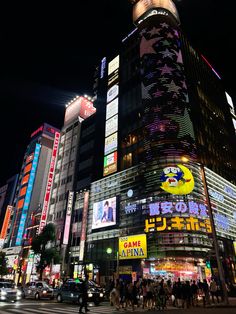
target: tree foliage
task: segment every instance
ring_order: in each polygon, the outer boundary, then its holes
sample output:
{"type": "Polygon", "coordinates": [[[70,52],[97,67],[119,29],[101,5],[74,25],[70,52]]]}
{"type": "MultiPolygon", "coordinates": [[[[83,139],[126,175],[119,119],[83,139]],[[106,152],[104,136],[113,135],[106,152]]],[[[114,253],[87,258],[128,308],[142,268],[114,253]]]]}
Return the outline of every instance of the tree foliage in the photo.
{"type": "Polygon", "coordinates": [[[8,274],[7,266],[6,264],[6,260],[5,256],[6,256],[5,252],[0,252],[0,277],[5,275],[8,274]]]}
{"type": "Polygon", "coordinates": [[[40,274],[40,279],[42,279],[43,270],[49,265],[53,262],[55,264],[59,263],[60,261],[60,257],[58,253],[54,247],[49,247],[48,249],[47,245],[51,242],[55,242],[56,238],[56,232],[54,224],[50,223],[45,226],[41,233],[34,238],[32,242],[32,250],[33,250],[35,254],[40,254],[40,260],[37,268],[40,274]]]}

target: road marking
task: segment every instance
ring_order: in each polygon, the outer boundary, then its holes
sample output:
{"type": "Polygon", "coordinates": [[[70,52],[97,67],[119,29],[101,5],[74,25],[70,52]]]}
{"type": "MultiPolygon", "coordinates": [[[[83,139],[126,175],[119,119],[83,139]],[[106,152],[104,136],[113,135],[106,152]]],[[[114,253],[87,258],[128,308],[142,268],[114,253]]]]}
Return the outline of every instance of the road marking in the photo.
{"type": "Polygon", "coordinates": [[[48,314],[48,312],[53,313],[63,313],[65,314],[65,312],[70,313],[74,313],[74,312],[78,313],[79,309],[80,308],[75,309],[68,307],[70,308],[66,307],[62,307],[64,308],[49,308],[51,309],[45,308],[44,311],[46,311],[48,314]]]}

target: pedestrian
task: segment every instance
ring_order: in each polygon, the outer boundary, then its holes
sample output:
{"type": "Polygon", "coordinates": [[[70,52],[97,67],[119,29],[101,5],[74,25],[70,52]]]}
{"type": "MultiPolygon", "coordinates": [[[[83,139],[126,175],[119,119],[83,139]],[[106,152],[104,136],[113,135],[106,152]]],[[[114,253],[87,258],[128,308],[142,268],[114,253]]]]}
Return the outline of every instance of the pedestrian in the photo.
{"type": "Polygon", "coordinates": [[[194,279],[191,285],[191,304],[193,307],[198,306],[198,287],[195,280],[194,279]]]}
{"type": "Polygon", "coordinates": [[[212,298],[212,302],[215,303],[215,296],[217,300],[217,303],[219,303],[219,297],[217,291],[217,285],[216,281],[212,278],[211,282],[210,283],[210,293],[212,298]]]}
{"type": "Polygon", "coordinates": [[[82,309],[84,308],[86,313],[87,312],[90,311],[88,308],[87,302],[88,298],[88,277],[86,276],[85,280],[82,281],[81,286],[81,293],[82,301],[80,305],[79,312],[79,313],[83,313],[82,309]]]}
{"type": "Polygon", "coordinates": [[[180,280],[180,279],[179,277],[177,282],[176,283],[174,291],[175,289],[175,305],[178,309],[179,308],[182,306],[182,284],[180,280]]]}
{"type": "Polygon", "coordinates": [[[145,279],[142,284],[142,295],[143,301],[142,306],[143,310],[146,306],[147,300],[147,283],[145,279]]]}

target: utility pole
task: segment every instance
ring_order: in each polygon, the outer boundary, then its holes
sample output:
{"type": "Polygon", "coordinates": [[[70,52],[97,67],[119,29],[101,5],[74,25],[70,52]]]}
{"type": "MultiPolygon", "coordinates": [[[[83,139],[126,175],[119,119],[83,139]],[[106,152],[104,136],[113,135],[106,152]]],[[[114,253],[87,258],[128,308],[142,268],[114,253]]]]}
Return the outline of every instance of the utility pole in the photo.
{"type": "Polygon", "coordinates": [[[226,289],[226,284],[225,280],[223,267],[220,259],[219,248],[216,231],[213,214],[209,195],[208,190],[205,173],[204,165],[200,163],[201,174],[203,182],[206,198],[208,209],[209,215],[212,231],[212,235],[214,248],[216,257],[219,275],[220,280],[223,292],[224,304],[229,304],[227,288],[226,289]]]}

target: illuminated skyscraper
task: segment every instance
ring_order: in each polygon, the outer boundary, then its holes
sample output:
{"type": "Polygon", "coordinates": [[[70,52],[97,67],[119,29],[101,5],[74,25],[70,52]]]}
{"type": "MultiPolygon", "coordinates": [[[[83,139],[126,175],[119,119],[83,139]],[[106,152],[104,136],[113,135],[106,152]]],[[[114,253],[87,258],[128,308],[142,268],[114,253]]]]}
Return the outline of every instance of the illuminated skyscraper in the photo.
{"type": "Polygon", "coordinates": [[[212,242],[210,221],[204,181],[201,170],[202,165],[206,166],[205,173],[222,254],[227,279],[233,281],[234,266],[228,265],[226,261],[234,258],[233,243],[236,239],[235,226],[236,187],[232,183],[236,183],[235,131],[232,120],[232,105],[228,104],[229,99],[219,76],[204,57],[193,49],[181,28],[178,13],[172,0],[141,0],[133,2],[133,21],[136,28],[123,39],[120,52],[105,64],[103,59],[98,76],[98,87],[106,85],[106,93],[105,101],[97,107],[97,114],[103,113],[97,124],[102,124],[104,144],[97,153],[98,161],[103,153],[104,161],[102,166],[94,161],[95,165],[103,170],[97,180],[91,184],[87,230],[87,244],[85,248],[85,261],[94,264],[95,271],[101,274],[103,280],[118,268],[116,252],[119,251],[119,272],[135,272],[137,276],[151,277],[161,275],[167,278],[197,279],[212,276],[205,266],[206,260],[211,257],[213,274],[216,267],[212,242]],[[107,214],[106,204],[113,209],[113,214],[107,214]],[[107,266],[104,259],[111,264],[111,271],[107,271],[107,266]],[[140,235],[145,235],[148,240],[146,245],[140,235]],[[112,249],[108,257],[105,252],[108,247],[112,249]]]}

